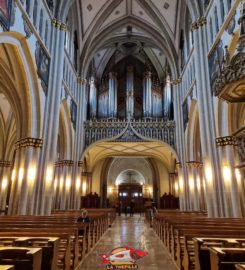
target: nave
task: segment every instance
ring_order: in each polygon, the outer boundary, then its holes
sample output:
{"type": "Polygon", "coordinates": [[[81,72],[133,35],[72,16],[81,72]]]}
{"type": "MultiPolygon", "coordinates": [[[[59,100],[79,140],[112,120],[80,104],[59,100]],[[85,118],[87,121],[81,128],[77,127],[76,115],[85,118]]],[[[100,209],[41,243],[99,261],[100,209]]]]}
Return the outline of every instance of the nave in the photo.
{"type": "Polygon", "coordinates": [[[177,270],[177,268],[172,261],[163,245],[152,229],[146,221],[144,217],[137,214],[132,217],[121,215],[123,216],[117,217],[113,225],[104,235],[98,243],[93,251],[88,255],[83,262],[76,270],[83,270],[106,269],[105,265],[102,265],[102,260],[99,254],[109,254],[111,250],[116,249],[114,248],[125,246],[129,246],[135,249],[143,250],[149,253],[148,255],[137,262],[138,266],[138,269],[145,270],[177,270]]]}

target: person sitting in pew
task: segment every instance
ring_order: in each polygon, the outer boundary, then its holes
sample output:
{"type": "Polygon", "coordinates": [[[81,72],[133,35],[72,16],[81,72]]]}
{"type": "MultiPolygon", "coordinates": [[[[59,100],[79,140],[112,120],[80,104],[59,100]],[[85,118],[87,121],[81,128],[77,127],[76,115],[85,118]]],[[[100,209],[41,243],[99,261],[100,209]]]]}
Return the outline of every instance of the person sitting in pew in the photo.
{"type": "MultiPolygon", "coordinates": [[[[88,217],[88,213],[87,210],[83,210],[81,216],[80,215],[77,219],[77,223],[90,223],[91,221],[92,220],[88,217]]],[[[79,236],[83,236],[84,234],[84,229],[79,229],[79,236]]]]}
{"type": "Polygon", "coordinates": [[[91,222],[90,217],[89,219],[87,210],[83,210],[81,216],[78,217],[77,220],[78,223],[87,223],[91,222]]]}

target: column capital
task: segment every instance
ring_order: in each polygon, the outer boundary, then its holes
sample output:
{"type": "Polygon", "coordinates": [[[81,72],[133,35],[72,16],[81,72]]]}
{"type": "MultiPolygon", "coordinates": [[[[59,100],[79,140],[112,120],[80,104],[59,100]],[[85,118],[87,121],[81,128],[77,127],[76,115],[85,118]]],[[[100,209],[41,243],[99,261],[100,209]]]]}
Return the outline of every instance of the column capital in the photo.
{"type": "Polygon", "coordinates": [[[220,137],[216,138],[216,146],[220,147],[221,146],[235,146],[236,144],[236,138],[233,136],[223,136],[225,137],[220,137]]]}
{"type": "Polygon", "coordinates": [[[9,167],[13,167],[13,162],[10,161],[0,160],[0,167],[8,168],[9,167]]]}
{"type": "Polygon", "coordinates": [[[131,65],[129,66],[127,66],[127,71],[129,72],[133,72],[133,66],[131,65]]]}
{"type": "Polygon", "coordinates": [[[59,160],[55,162],[55,167],[66,167],[64,166],[70,167],[74,165],[74,161],[72,160],[59,160]]]}
{"type": "Polygon", "coordinates": [[[55,18],[53,18],[51,22],[54,27],[57,28],[62,31],[67,31],[67,25],[61,21],[60,21],[55,18]]]}
{"type": "Polygon", "coordinates": [[[109,72],[109,79],[111,79],[112,80],[117,78],[117,73],[115,72],[109,72]]]}
{"type": "Polygon", "coordinates": [[[191,28],[192,31],[196,30],[200,27],[201,27],[206,24],[207,20],[206,21],[206,17],[203,16],[199,18],[195,21],[193,23],[192,21],[191,28]]]}
{"type": "Polygon", "coordinates": [[[182,167],[182,166],[181,162],[176,162],[176,169],[181,169],[182,167]]]}
{"type": "Polygon", "coordinates": [[[182,81],[182,77],[180,77],[176,79],[169,82],[173,85],[177,85],[181,83],[182,81]]]}
{"type": "Polygon", "coordinates": [[[198,161],[188,161],[187,163],[186,161],[186,166],[189,168],[199,168],[203,167],[203,163],[198,161]]]}
{"type": "Polygon", "coordinates": [[[152,73],[149,71],[148,71],[144,72],[143,76],[144,74],[144,79],[151,79],[152,73]]]}
{"type": "Polygon", "coordinates": [[[87,84],[87,80],[79,77],[77,79],[77,83],[81,85],[83,85],[87,84]]]}
{"type": "Polygon", "coordinates": [[[39,138],[35,138],[27,137],[28,138],[23,138],[19,140],[15,143],[16,150],[22,148],[30,147],[37,148],[42,148],[43,144],[43,140],[39,138]]]}

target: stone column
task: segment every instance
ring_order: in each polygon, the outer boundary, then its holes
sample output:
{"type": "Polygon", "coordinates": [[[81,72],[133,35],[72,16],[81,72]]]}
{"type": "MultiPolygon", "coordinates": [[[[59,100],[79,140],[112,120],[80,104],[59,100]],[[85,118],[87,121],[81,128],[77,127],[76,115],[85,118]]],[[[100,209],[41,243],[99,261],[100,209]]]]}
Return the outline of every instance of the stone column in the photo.
{"type": "Polygon", "coordinates": [[[151,76],[152,76],[151,72],[148,71],[144,73],[143,84],[143,116],[146,117],[152,117],[152,81],[151,76]]]}
{"type": "Polygon", "coordinates": [[[108,102],[109,106],[108,111],[109,117],[116,118],[117,116],[117,93],[118,89],[117,77],[117,73],[113,72],[110,72],[109,75],[109,98],[108,102]]]}
{"type": "Polygon", "coordinates": [[[241,202],[240,198],[244,191],[237,185],[239,184],[236,179],[235,168],[235,163],[234,148],[236,144],[236,139],[232,136],[227,136],[223,137],[216,138],[216,144],[218,148],[221,163],[223,180],[224,190],[224,196],[226,203],[227,201],[225,212],[227,217],[242,217],[242,209],[241,202]]]}
{"type": "Polygon", "coordinates": [[[52,54],[50,69],[50,77],[48,90],[44,113],[44,117],[43,138],[44,142],[39,167],[39,184],[37,188],[38,199],[35,206],[36,215],[37,214],[47,215],[51,213],[52,201],[53,201],[54,173],[54,163],[57,157],[56,156],[57,140],[58,136],[61,95],[63,74],[64,56],[64,43],[66,26],[61,22],[53,18],[52,25],[51,48],[51,56],[52,54]]]}
{"type": "Polygon", "coordinates": [[[185,161],[186,153],[185,144],[183,119],[182,115],[183,115],[181,108],[182,108],[181,99],[182,101],[181,94],[181,78],[178,79],[171,82],[174,88],[174,116],[176,124],[176,146],[177,152],[179,155],[178,175],[179,179],[179,189],[180,205],[180,209],[183,210],[188,210],[189,208],[189,203],[188,182],[188,177],[186,165],[186,159],[185,161]]]}
{"type": "Polygon", "coordinates": [[[63,210],[72,208],[71,206],[71,202],[72,196],[71,198],[72,192],[71,194],[72,182],[72,168],[74,164],[75,163],[71,160],[60,160],[62,161],[57,161],[55,164],[55,174],[54,191],[54,195],[55,193],[56,197],[54,200],[56,209],[60,209],[63,210]]]}
{"type": "Polygon", "coordinates": [[[8,193],[11,183],[11,176],[13,165],[14,164],[10,161],[6,161],[2,160],[0,162],[0,210],[6,210],[7,203],[7,199],[8,193]]]}
{"type": "Polygon", "coordinates": [[[35,191],[38,183],[37,175],[38,169],[38,162],[40,155],[40,149],[43,145],[41,139],[31,138],[25,138],[16,142],[16,152],[11,182],[9,203],[8,214],[15,215],[28,215],[26,214],[34,215],[34,205],[37,199],[38,195],[35,191]]]}
{"type": "Polygon", "coordinates": [[[163,115],[164,119],[168,119],[170,115],[170,111],[171,95],[171,87],[170,76],[168,75],[166,79],[166,84],[163,89],[163,115]]]}
{"type": "Polygon", "coordinates": [[[190,210],[194,211],[198,211],[202,210],[202,207],[204,203],[203,200],[203,192],[202,177],[200,169],[202,167],[202,163],[201,163],[197,161],[190,161],[185,164],[187,164],[188,172],[188,189],[189,195],[190,193],[189,200],[190,210]]]}
{"type": "Polygon", "coordinates": [[[78,78],[78,109],[77,126],[75,135],[74,146],[74,163],[72,177],[72,198],[71,207],[75,209],[79,209],[80,207],[81,185],[81,167],[80,156],[81,158],[84,142],[84,130],[83,123],[86,119],[86,80],[84,79],[78,78]]]}
{"type": "Polygon", "coordinates": [[[211,94],[209,72],[207,56],[208,52],[206,41],[207,36],[206,29],[206,19],[202,17],[192,24],[192,29],[194,32],[194,47],[195,69],[197,92],[197,99],[199,112],[200,132],[201,135],[202,153],[204,163],[204,167],[206,183],[206,196],[208,215],[211,217],[220,217],[225,216],[225,212],[226,202],[223,195],[224,187],[222,181],[221,171],[219,163],[219,159],[216,147],[215,140],[216,136],[215,135],[216,126],[215,121],[213,103],[213,98],[211,94]]]}
{"type": "Polygon", "coordinates": [[[127,96],[126,103],[126,113],[127,119],[132,119],[134,116],[134,77],[133,66],[128,66],[127,69],[127,87],[126,92],[127,96]]]}
{"type": "Polygon", "coordinates": [[[97,117],[97,90],[95,82],[95,78],[91,76],[89,84],[90,85],[89,96],[89,100],[90,114],[90,118],[93,119],[97,117]]]}

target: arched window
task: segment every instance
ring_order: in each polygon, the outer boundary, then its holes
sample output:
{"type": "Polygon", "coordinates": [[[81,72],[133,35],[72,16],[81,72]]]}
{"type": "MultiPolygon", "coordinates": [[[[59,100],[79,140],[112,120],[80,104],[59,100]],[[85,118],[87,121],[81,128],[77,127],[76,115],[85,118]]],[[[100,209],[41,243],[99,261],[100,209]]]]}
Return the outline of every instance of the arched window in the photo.
{"type": "Polygon", "coordinates": [[[41,8],[40,15],[39,29],[39,33],[42,38],[43,30],[43,11],[41,8]]]}
{"type": "Polygon", "coordinates": [[[33,12],[33,20],[34,26],[37,26],[37,16],[38,4],[37,0],[35,0],[33,12]]]}

